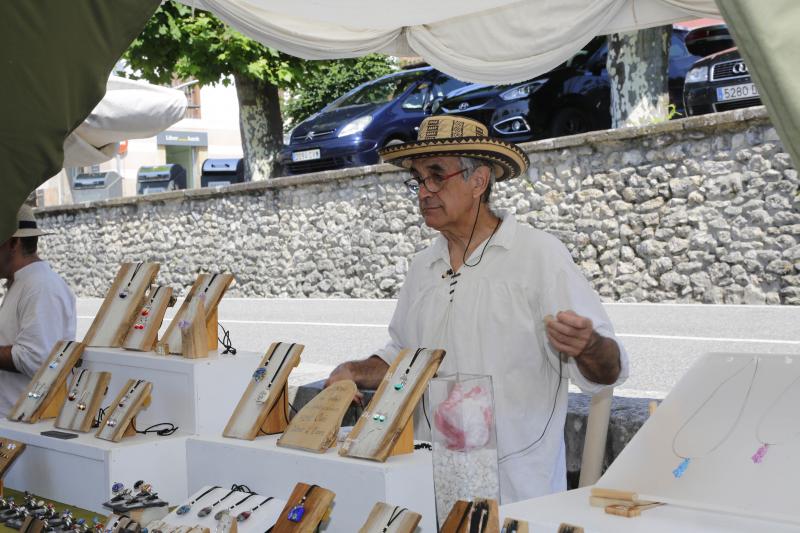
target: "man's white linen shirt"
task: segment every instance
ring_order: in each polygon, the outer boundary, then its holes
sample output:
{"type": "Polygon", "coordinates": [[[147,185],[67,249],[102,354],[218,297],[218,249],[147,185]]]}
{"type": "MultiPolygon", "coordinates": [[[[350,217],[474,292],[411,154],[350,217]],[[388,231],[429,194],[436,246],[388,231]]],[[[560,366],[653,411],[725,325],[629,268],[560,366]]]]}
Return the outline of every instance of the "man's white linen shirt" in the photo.
{"type": "Polygon", "coordinates": [[[14,276],[14,282],[8,290],[0,306],[0,346],[10,346],[14,365],[19,373],[0,370],[0,416],[6,417],[11,411],[30,380],[46,359],[58,341],[76,339],[76,298],[62,278],[55,273],[45,261],[36,261],[17,271],[14,276]]]}
{"type": "MultiPolygon", "coordinates": [[[[567,309],[590,318],[596,331],[606,337],[615,338],[611,323],[598,297],[574,262],[565,246],[553,236],[517,222],[513,214],[502,213],[502,222],[476,267],[461,266],[455,278],[448,274],[450,264],[447,240],[441,234],[430,246],[415,257],[400,293],[395,311],[389,327],[391,342],[375,353],[390,364],[402,348],[441,348],[447,351],[438,375],[458,373],[491,375],[494,391],[502,503],[509,503],[566,489],[565,448],[563,434],[567,409],[568,379],[591,395],[605,388],[583,377],[574,358],[563,358],[562,369],[563,382],[559,388],[559,357],[546,338],[544,317],[567,309]],[[532,446],[542,433],[555,403],[555,410],[544,437],[532,446]]],[[[620,342],[621,373],[614,387],[628,377],[629,361],[620,342]]],[[[415,434],[419,437],[430,434],[423,416],[415,418],[415,434]]],[[[467,263],[476,264],[484,244],[477,247],[467,263]]]]}

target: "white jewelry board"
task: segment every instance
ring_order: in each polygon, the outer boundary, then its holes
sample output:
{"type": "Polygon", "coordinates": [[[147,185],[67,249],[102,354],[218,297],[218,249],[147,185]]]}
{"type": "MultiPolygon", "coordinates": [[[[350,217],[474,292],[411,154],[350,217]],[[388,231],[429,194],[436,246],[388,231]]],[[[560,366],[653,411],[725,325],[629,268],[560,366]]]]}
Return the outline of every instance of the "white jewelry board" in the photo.
{"type": "MultiPolygon", "coordinates": [[[[198,517],[198,512],[203,508],[209,506],[230,492],[230,488],[222,487],[211,492],[191,506],[191,510],[185,514],[181,515],[177,514],[177,510],[184,503],[193,501],[212,487],[206,486],[197,491],[188,498],[186,502],[174,502],[178,505],[162,521],[172,526],[192,526],[209,527],[212,532],[216,531],[217,521],[214,516],[217,512],[228,508],[249,494],[237,491],[224,501],[215,506],[210,514],[204,517],[198,517]]],[[[256,509],[247,520],[238,523],[238,533],[262,533],[274,525],[278,518],[287,501],[278,498],[274,498],[257,509],[256,509]]],[[[229,511],[235,516],[244,511],[249,511],[265,500],[269,495],[254,495],[243,503],[229,511]]]]}
{"type": "Polygon", "coordinates": [[[701,509],[763,518],[800,524],[800,511],[795,483],[800,464],[800,355],[715,353],[701,356],[678,383],[648,421],[633,438],[598,482],[596,486],[635,492],[639,498],[701,509]],[[755,435],[760,422],[762,439],[774,442],[759,464],[752,458],[762,445],[755,435]],[[682,460],[672,449],[691,461],[679,479],[672,473],[682,460]]]}
{"type": "Polygon", "coordinates": [[[67,389],[67,397],[55,423],[55,427],[62,429],[67,429],[76,431],[87,432],[91,430],[91,422],[97,414],[99,408],[106,394],[111,377],[110,372],[93,372],[86,369],[80,369],[73,377],[67,389]]]}

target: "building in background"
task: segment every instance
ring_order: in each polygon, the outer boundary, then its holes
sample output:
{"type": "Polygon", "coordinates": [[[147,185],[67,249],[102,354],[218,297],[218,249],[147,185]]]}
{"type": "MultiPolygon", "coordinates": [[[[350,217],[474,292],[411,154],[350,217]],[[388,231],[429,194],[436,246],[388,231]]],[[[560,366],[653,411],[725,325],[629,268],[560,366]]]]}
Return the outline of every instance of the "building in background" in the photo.
{"type": "MultiPolygon", "coordinates": [[[[242,157],[238,101],[235,87],[232,82],[228,87],[221,84],[205,86],[190,83],[183,86],[189,103],[185,117],[168,130],[148,139],[134,139],[121,144],[119,154],[109,161],[92,167],[68,168],[49,180],[36,191],[37,205],[44,206],[66,204],[81,200],[77,196],[73,201],[72,186],[79,176],[88,174],[110,176],[106,173],[113,172],[121,175],[121,195],[126,196],[137,195],[137,176],[141,167],[150,167],[168,164],[180,164],[186,171],[186,188],[197,188],[201,186],[202,165],[206,159],[237,159],[242,157]]],[[[84,176],[81,181],[92,181],[93,177],[84,176]]]]}

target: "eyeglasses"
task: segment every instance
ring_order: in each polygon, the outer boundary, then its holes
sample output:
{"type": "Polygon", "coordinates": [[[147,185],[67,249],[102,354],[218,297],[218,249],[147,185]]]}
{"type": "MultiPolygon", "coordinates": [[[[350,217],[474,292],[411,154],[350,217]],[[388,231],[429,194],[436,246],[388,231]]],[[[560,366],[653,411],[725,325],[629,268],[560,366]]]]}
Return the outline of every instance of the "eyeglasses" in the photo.
{"type": "Polygon", "coordinates": [[[404,183],[410,192],[415,195],[419,193],[420,185],[424,186],[425,189],[431,193],[437,193],[441,191],[444,185],[445,180],[465,172],[469,169],[464,168],[444,176],[434,173],[424,178],[421,178],[412,174],[412,177],[404,181],[404,183]]]}

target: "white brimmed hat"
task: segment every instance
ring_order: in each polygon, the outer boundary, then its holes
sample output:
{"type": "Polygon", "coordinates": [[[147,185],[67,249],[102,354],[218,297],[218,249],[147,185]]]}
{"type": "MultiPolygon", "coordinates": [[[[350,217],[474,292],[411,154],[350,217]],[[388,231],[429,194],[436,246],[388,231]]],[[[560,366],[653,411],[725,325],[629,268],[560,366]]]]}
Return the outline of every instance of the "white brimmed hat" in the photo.
{"type": "Polygon", "coordinates": [[[27,205],[23,205],[18,211],[17,220],[17,229],[11,237],[16,238],[32,237],[37,236],[48,235],[51,233],[39,229],[31,207],[27,205]]]}

